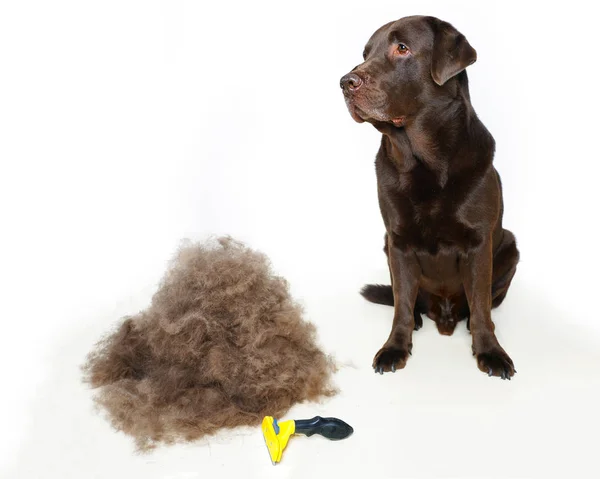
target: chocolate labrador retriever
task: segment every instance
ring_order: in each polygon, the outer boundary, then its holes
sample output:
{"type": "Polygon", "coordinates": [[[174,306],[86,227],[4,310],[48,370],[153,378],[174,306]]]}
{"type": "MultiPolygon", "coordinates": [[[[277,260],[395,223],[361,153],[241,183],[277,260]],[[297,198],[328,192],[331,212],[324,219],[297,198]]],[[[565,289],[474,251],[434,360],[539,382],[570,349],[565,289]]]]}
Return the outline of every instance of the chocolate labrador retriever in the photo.
{"type": "Polygon", "coordinates": [[[404,368],[412,348],[412,331],[422,326],[422,313],[434,320],[440,333],[451,335],[458,321],[465,318],[472,335],[472,349],[480,370],[508,380],[516,373],[512,360],[497,341],[490,311],[504,300],[518,263],[519,255],[513,234],[502,227],[503,203],[500,177],[492,164],[495,146],[494,139],[477,116],[470,101],[466,68],[476,61],[476,52],[463,35],[450,24],[433,17],[411,16],[384,25],[376,31],[365,46],[364,61],[341,79],[341,85],[350,114],[358,122],[368,121],[383,135],[376,159],[379,204],[386,230],[384,247],[391,276],[391,285],[366,285],[361,294],[370,301],[395,306],[391,334],[374,358],[373,368],[380,373],[404,368]]]}

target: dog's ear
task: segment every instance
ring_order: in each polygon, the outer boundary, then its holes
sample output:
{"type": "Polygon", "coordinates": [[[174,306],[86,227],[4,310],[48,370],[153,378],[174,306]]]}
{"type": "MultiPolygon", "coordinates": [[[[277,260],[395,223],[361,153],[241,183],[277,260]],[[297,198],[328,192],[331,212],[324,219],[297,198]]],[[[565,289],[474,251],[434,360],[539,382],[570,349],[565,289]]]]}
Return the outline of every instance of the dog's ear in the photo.
{"type": "Polygon", "coordinates": [[[431,75],[436,84],[442,85],[476,61],[477,57],[475,49],[469,44],[464,35],[459,32],[450,24],[436,19],[438,21],[434,23],[434,30],[435,34],[432,54],[431,75]]]}

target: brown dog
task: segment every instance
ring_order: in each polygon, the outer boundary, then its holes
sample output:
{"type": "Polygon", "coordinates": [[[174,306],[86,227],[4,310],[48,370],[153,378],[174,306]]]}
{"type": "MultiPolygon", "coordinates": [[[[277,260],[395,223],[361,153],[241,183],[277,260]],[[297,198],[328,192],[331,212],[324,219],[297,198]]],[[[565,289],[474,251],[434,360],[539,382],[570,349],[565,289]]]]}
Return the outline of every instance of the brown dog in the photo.
{"type": "Polygon", "coordinates": [[[462,35],[451,25],[434,17],[412,16],[389,23],[376,31],[365,46],[363,62],[340,80],[349,111],[357,122],[368,121],[383,135],[376,161],[379,203],[386,230],[384,250],[388,258],[392,286],[366,285],[361,294],[370,301],[395,306],[391,335],[373,359],[374,372],[394,371],[405,366],[412,347],[412,331],[422,326],[422,312],[434,320],[441,334],[452,334],[457,322],[466,317],[472,336],[472,347],[479,368],[488,374],[510,379],[516,372],[512,361],[496,339],[490,310],[503,302],[515,271],[519,256],[513,234],[502,227],[503,205],[500,177],[492,164],[495,146],[494,139],[476,115],[470,101],[466,68],[476,61],[476,52],[462,35]]]}

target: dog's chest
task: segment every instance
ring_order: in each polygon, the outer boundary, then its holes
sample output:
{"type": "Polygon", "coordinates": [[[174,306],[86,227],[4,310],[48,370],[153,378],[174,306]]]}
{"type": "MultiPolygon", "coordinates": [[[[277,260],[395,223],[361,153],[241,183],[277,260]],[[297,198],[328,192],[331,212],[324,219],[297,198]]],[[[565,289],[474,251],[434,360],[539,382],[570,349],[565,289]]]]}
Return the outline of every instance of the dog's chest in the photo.
{"type": "Polygon", "coordinates": [[[385,198],[382,209],[382,214],[388,218],[388,228],[394,233],[395,241],[402,249],[426,252],[435,255],[442,251],[450,249],[465,251],[479,243],[479,237],[476,231],[461,219],[460,210],[463,198],[451,182],[442,186],[432,178],[418,171],[413,174],[401,175],[396,183],[388,185],[387,191],[383,192],[385,198]]]}
{"type": "Polygon", "coordinates": [[[404,239],[403,243],[406,247],[416,250],[426,251],[431,254],[436,254],[441,250],[445,250],[449,248],[468,249],[474,241],[475,231],[467,226],[457,218],[456,212],[441,198],[426,204],[413,204],[410,214],[404,216],[398,225],[398,235],[404,239]]]}

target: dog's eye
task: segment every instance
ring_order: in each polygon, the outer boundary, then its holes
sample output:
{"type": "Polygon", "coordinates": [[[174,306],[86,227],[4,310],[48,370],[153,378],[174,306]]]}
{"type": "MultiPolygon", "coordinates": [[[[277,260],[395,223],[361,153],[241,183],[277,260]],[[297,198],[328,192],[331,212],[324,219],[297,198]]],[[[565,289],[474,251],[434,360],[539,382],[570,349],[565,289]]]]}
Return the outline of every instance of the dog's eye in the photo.
{"type": "Polygon", "coordinates": [[[404,44],[403,43],[399,43],[397,48],[394,52],[398,55],[406,55],[409,51],[408,47],[404,44]]]}

